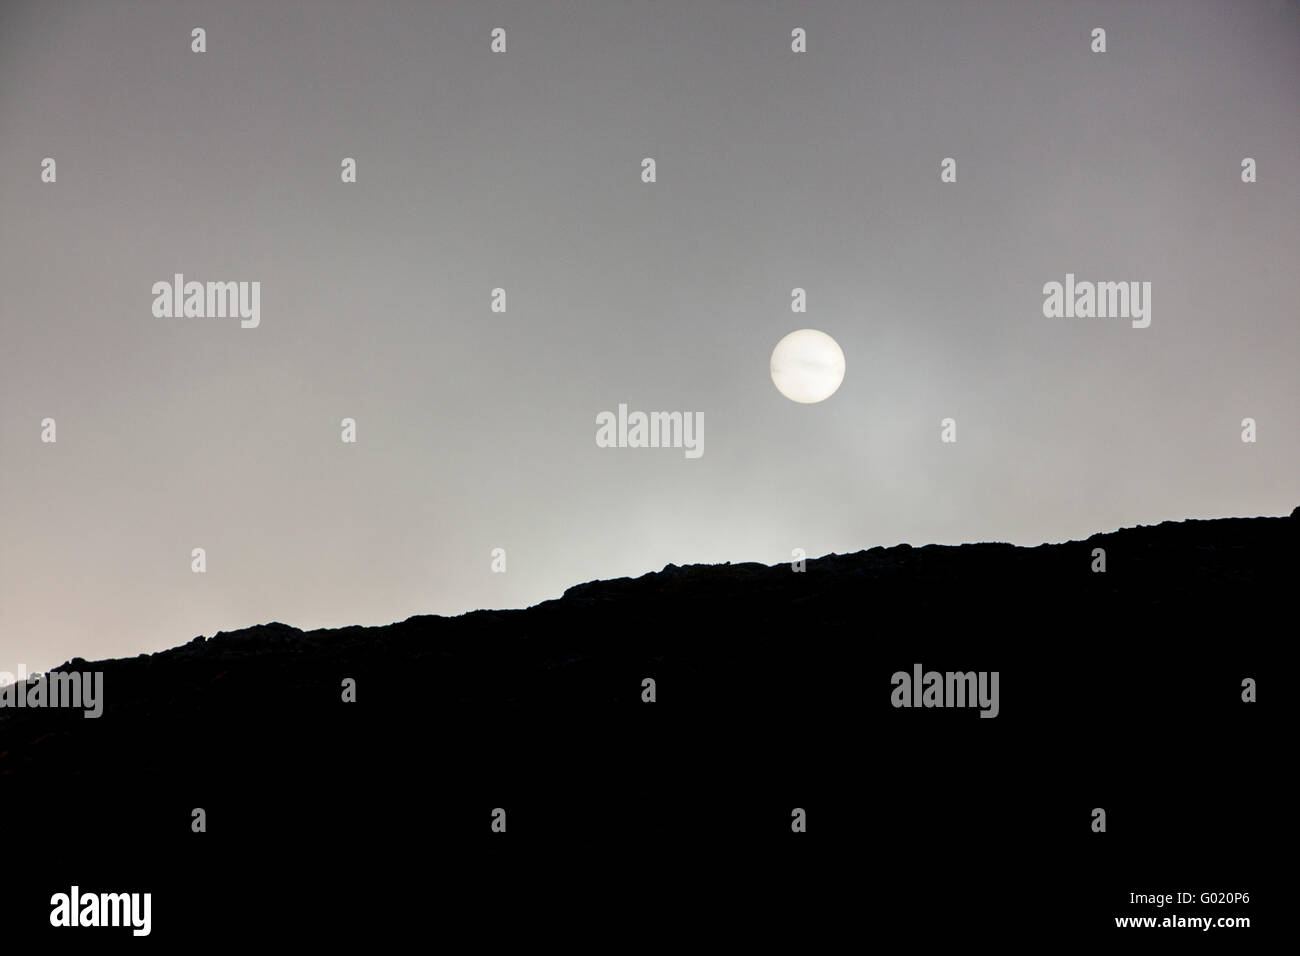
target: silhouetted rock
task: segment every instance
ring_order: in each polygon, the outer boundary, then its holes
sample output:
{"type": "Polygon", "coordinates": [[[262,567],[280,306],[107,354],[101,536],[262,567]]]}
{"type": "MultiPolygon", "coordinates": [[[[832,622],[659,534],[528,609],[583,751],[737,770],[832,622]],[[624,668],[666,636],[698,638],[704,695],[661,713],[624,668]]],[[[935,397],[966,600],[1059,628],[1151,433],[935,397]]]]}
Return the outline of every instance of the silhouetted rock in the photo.
{"type": "Polygon", "coordinates": [[[988,653],[1017,641],[1039,653],[1073,639],[1120,642],[1128,655],[1173,636],[1186,641],[1225,625],[1236,636],[1295,583],[1296,524],[1291,520],[1259,518],[1173,522],[1094,535],[1085,541],[1025,548],[1002,543],[882,548],[809,560],[802,574],[783,564],[668,565],[658,573],[574,585],[559,598],[518,611],[478,611],[456,617],[418,616],[387,626],[302,631],[279,621],[193,640],[176,648],[134,659],[68,663],[55,670],[104,671],[105,710],[97,721],[63,710],[0,710],[0,773],[9,776],[111,773],[128,741],[137,768],[196,769],[203,755],[179,741],[210,737],[276,764],[255,739],[236,743],[240,730],[277,715],[312,726],[340,719],[340,682],[356,679],[360,710],[393,718],[392,735],[433,714],[470,708],[499,720],[517,712],[533,723],[559,713],[639,703],[642,678],[654,676],[671,706],[706,715],[756,709],[747,697],[756,687],[776,686],[761,710],[767,720],[822,711],[841,694],[854,696],[852,674],[863,675],[873,653],[883,660],[921,640],[931,647],[988,653]],[[1092,549],[1106,549],[1107,572],[1092,573],[1092,549]]]}
{"type": "Polygon", "coordinates": [[[1011,905],[1022,927],[1032,904],[1045,931],[1097,919],[1134,888],[1133,874],[1165,867],[1151,885],[1214,886],[1271,846],[1263,804],[1286,790],[1273,771],[1280,749],[1267,701],[1279,699],[1276,657],[1293,627],[1299,524],[1293,517],[1171,522],[1026,549],[1003,543],[881,548],[808,560],[803,572],[751,563],[667,567],[638,577],[584,583],[530,609],[415,617],[387,626],[302,631],[278,622],[215,635],[140,658],[70,663],[57,670],[103,671],[104,716],[46,710],[0,710],[0,816],[41,835],[22,867],[23,912],[40,911],[68,883],[156,888],[158,921],[170,916],[179,938],[213,919],[215,902],[238,890],[239,913],[277,926],[284,914],[378,913],[426,884],[403,876],[415,859],[437,871],[434,898],[491,923],[505,878],[547,914],[590,906],[592,893],[645,901],[665,892],[714,901],[719,885],[745,897],[744,913],[777,909],[845,915],[862,903],[845,875],[868,863],[890,879],[872,892],[882,912],[929,920],[931,901],[965,927],[1011,905]],[[892,673],[919,665],[942,670],[998,671],[1002,704],[995,720],[971,710],[896,709],[890,702],[892,673]],[[1099,803],[1111,809],[1115,832],[1088,842],[1087,811],[1099,803]],[[791,807],[809,808],[809,838],[790,838],[791,807]],[[509,808],[510,838],[493,838],[488,812],[509,808]],[[1242,704],[1243,678],[1259,678],[1261,704],[1242,704]],[[206,809],[210,833],[189,832],[193,807],[206,809]],[[344,679],[356,680],[357,702],[342,702],[344,679]],[[642,701],[644,679],[656,681],[657,700],[642,701]],[[1092,571],[1096,548],[1105,549],[1106,573],[1092,571]],[[1205,826],[1207,806],[1226,824],[1205,826]],[[1244,790],[1230,767],[1251,774],[1244,790]]]}

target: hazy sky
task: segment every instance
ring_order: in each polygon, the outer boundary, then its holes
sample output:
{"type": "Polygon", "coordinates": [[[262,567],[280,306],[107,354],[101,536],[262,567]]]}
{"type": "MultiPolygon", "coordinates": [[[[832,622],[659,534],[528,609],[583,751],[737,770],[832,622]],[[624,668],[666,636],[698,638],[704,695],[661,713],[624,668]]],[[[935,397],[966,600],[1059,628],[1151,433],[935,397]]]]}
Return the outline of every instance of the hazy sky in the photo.
{"type": "Polygon", "coordinates": [[[536,603],[582,581],[695,562],[778,561],[902,542],[1055,541],[1169,519],[1286,513],[1299,502],[1297,251],[1300,247],[1300,10],[1294,2],[626,2],[4,2],[0,19],[0,670],[43,669],[73,657],[126,656],[273,619],[309,629],[536,603]],[[768,357],[782,335],[806,326],[830,333],[848,360],[843,387],[823,404],[795,405],[772,387],[768,357]],[[705,453],[595,446],[596,415],[623,402],[635,409],[703,412],[705,453]],[[189,280],[261,282],[260,327],[244,330],[236,318],[155,318],[151,286],[180,272],[189,280]],[[1081,280],[1151,282],[1151,327],[1116,319],[1043,317],[1043,285],[1071,273],[1081,280]],[[808,314],[791,313],[791,288],[807,289],[808,314]],[[939,182],[942,158],[957,159],[957,183],[939,182]],[[1241,182],[1241,158],[1256,158],[1258,183],[1241,182]],[[808,30],[808,53],[790,52],[793,28],[808,30]],[[1092,28],[1107,29],[1107,53],[1090,52],[1092,28]],[[358,182],[341,183],[342,158],[357,159],[358,182]],[[489,310],[492,288],[507,289],[507,313],[489,310]],[[507,53],[490,52],[492,28],[507,30],[507,53]],[[340,441],[342,418],[357,419],[357,443],[340,441]],[[942,418],[957,420],[957,443],[940,442],[942,418]],[[207,29],[207,52],[191,52],[191,28],[207,29]],[[657,183],[641,182],[641,158],[657,160],[657,183]],[[192,548],[206,548],[207,573],[191,573],[192,548]],[[1242,418],[1258,421],[1258,442],[1241,442],[1242,418]],[[42,158],[56,159],[57,182],[41,182],[42,158]],[[40,441],[44,418],[57,420],[57,443],[40,441]],[[490,570],[495,547],[507,549],[507,573],[490,570]]]}

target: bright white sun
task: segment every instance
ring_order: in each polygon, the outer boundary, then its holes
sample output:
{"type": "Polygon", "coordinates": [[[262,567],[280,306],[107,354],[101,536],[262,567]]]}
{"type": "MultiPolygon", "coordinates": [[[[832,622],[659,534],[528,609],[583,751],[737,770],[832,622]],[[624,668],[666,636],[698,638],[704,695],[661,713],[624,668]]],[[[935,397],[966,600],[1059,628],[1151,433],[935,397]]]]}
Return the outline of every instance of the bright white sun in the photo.
{"type": "Polygon", "coordinates": [[[836,341],[824,332],[812,329],[800,329],[785,336],[776,346],[771,356],[770,369],[772,380],[782,395],[798,403],[815,403],[823,401],[836,392],[843,380],[845,372],[845,356],[836,341]]]}

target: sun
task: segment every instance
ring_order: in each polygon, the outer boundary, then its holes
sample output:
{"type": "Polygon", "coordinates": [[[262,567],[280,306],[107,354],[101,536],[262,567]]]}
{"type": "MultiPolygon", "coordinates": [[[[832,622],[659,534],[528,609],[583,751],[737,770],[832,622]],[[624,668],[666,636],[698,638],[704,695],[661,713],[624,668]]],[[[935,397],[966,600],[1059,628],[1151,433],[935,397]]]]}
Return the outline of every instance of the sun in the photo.
{"type": "Polygon", "coordinates": [[[779,341],[771,356],[770,371],[773,382],[781,394],[795,402],[809,404],[823,401],[835,393],[842,383],[845,372],[845,357],[838,343],[826,333],[812,329],[801,329],[790,333],[779,341]]]}

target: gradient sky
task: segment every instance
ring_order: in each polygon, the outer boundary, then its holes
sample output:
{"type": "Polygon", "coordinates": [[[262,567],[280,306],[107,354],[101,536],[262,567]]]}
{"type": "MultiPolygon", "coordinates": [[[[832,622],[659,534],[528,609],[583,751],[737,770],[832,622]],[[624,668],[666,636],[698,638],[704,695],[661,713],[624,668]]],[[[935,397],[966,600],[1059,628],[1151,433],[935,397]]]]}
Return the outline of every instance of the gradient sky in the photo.
{"type": "Polygon", "coordinates": [[[585,579],[639,574],[671,562],[778,561],[889,544],[997,540],[1030,545],[1175,518],[1287,514],[1299,501],[1297,251],[1300,247],[1300,9],[1295,2],[610,2],[5,2],[0,18],[0,670],[44,669],[72,657],[126,656],[273,619],[309,629],[538,603],[585,579]],[[832,334],[848,359],[843,387],[821,405],[795,405],[772,387],[767,362],[777,340],[801,326],[832,334]],[[237,320],[154,318],[151,285],[178,272],[190,279],[261,281],[261,328],[242,330],[237,320]],[[1044,318],[1042,286],[1070,272],[1082,279],[1152,282],[1152,327],[1139,331],[1124,320],[1044,318]],[[705,451],[597,448],[594,416],[618,406],[704,412],[705,451]],[[808,315],[790,313],[792,287],[808,289],[808,315]],[[939,161],[957,158],[958,183],[939,183],[939,161]],[[340,183],[342,157],[358,159],[358,184],[340,183]],[[339,441],[342,417],[358,419],[358,444],[339,441]],[[809,53],[789,52],[793,27],[808,29],[809,53]],[[1094,26],[1108,29],[1108,53],[1088,51],[1094,26]],[[508,313],[488,310],[492,287],[507,288],[508,313]],[[190,573],[191,548],[207,549],[208,573],[190,573]],[[1258,160],[1258,183],[1239,181],[1243,156],[1258,160]],[[958,443],[941,444],[939,421],[957,419],[958,443]],[[642,157],[658,160],[658,183],[640,182],[642,157]],[[39,441],[44,417],[58,420],[58,444],[39,441]],[[495,26],[507,29],[508,53],[488,51],[495,26]],[[43,157],[57,159],[57,184],[39,181],[43,157]],[[207,29],[207,53],[190,52],[192,27],[207,29]],[[508,572],[490,572],[492,548],[507,549],[508,572]],[[1239,440],[1245,416],[1258,420],[1258,443],[1239,440]]]}

